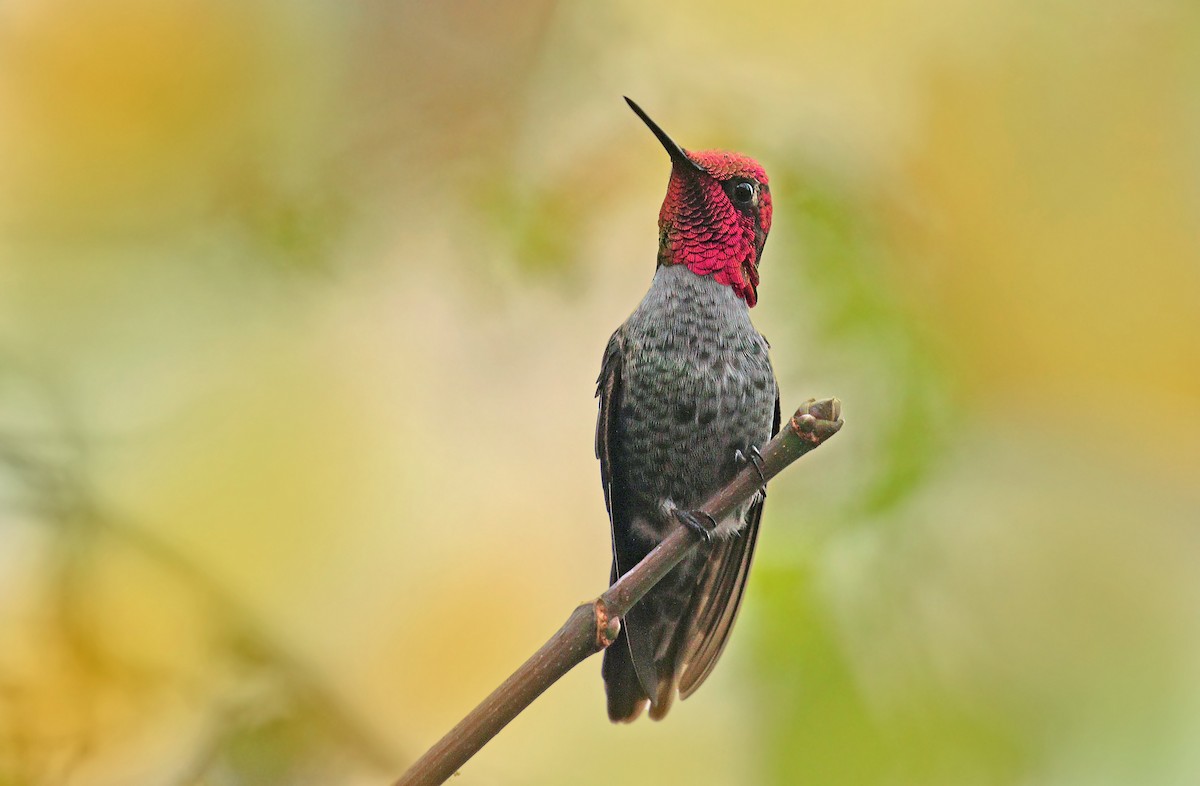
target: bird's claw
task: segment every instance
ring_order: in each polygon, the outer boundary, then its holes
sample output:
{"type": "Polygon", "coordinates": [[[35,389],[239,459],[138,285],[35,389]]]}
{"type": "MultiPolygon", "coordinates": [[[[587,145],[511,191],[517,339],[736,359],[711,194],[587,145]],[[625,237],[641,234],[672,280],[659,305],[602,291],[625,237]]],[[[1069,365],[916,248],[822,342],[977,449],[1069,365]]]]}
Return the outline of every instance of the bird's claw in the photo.
{"type": "Polygon", "coordinates": [[[748,451],[748,456],[740,450],[735,451],[735,459],[740,464],[744,464],[748,463],[752,464],[759,477],[761,482],[760,491],[765,493],[767,482],[765,475],[765,462],[757,446],[751,445],[748,451]]]}
{"type": "Polygon", "coordinates": [[[718,524],[711,515],[702,511],[690,511],[676,510],[676,515],[680,522],[689,529],[698,534],[705,545],[711,544],[714,538],[714,531],[718,524]],[[707,523],[703,519],[707,519],[707,523]]]}

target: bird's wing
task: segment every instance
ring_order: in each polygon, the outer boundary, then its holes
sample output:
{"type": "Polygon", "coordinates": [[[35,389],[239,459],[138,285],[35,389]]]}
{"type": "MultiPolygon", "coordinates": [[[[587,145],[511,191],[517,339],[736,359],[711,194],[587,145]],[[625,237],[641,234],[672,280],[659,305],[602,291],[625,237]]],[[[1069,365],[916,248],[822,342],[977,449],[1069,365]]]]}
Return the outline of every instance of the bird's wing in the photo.
{"type": "MultiPolygon", "coordinates": [[[[676,661],[682,668],[678,684],[680,698],[687,698],[702,684],[714,667],[727,642],[738,612],[751,565],[764,503],[761,496],[747,511],[747,522],[736,535],[716,544],[706,563],[693,599],[693,608],[686,617],[690,622],[676,661]]],[[[777,391],[775,402],[772,436],[778,433],[780,424],[780,403],[777,391]]]]}
{"type": "MultiPolygon", "coordinates": [[[[611,337],[604,354],[596,395],[600,399],[595,442],[596,455],[600,462],[602,483],[612,531],[613,557],[609,583],[615,582],[620,574],[619,555],[622,539],[619,532],[626,509],[627,496],[615,472],[613,450],[617,420],[621,405],[624,349],[623,333],[619,329],[611,337]]],[[[628,634],[630,620],[626,616],[617,640],[605,650],[602,673],[606,689],[609,716],[612,721],[628,722],[637,718],[648,703],[648,695],[638,676],[628,634]]],[[[629,561],[631,555],[625,554],[625,560],[629,561]]]]}
{"type": "Polygon", "coordinates": [[[611,337],[605,350],[600,374],[598,378],[596,396],[600,399],[595,440],[595,452],[601,466],[601,475],[606,505],[612,524],[614,507],[613,470],[613,459],[611,451],[617,414],[620,408],[621,388],[621,374],[624,350],[623,332],[619,328],[611,337]]]}

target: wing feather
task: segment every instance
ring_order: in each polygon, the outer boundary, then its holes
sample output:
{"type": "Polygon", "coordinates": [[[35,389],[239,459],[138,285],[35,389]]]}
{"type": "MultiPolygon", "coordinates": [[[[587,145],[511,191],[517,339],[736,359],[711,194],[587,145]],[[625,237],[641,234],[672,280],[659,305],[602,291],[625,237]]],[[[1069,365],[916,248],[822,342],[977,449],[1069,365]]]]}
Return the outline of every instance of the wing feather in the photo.
{"type": "MultiPolygon", "coordinates": [[[[624,346],[623,332],[619,329],[611,337],[604,354],[596,392],[599,404],[595,444],[595,451],[601,466],[601,476],[607,510],[609,514],[613,548],[613,559],[610,574],[610,583],[615,582],[621,573],[618,556],[618,521],[626,509],[626,494],[615,479],[620,474],[615,472],[613,451],[617,419],[621,405],[624,346]]],[[[630,622],[627,615],[617,640],[605,651],[602,672],[606,690],[609,716],[613,722],[630,722],[637,718],[649,703],[649,697],[638,675],[628,633],[630,622]]]]}
{"type": "MultiPolygon", "coordinates": [[[[759,498],[749,509],[745,526],[733,537],[716,545],[706,565],[693,600],[693,608],[688,616],[691,620],[676,661],[680,670],[678,686],[681,699],[685,699],[700,686],[711,672],[725,647],[740,607],[752,561],[763,509],[763,499],[759,498]]],[[[772,436],[778,433],[780,424],[780,402],[776,392],[772,436]]]]}

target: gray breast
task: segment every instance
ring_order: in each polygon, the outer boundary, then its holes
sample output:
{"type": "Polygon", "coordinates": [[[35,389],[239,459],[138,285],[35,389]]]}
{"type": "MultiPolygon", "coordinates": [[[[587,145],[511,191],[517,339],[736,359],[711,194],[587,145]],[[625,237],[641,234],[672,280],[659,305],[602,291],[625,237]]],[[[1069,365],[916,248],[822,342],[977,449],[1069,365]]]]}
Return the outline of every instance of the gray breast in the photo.
{"type": "Polygon", "coordinates": [[[658,504],[668,499],[680,507],[693,508],[734,475],[736,452],[763,445],[770,436],[776,392],[766,342],[753,327],[746,304],[727,287],[680,266],[659,268],[648,294],[626,324],[622,406],[616,449],[626,486],[646,503],[658,504]]]}

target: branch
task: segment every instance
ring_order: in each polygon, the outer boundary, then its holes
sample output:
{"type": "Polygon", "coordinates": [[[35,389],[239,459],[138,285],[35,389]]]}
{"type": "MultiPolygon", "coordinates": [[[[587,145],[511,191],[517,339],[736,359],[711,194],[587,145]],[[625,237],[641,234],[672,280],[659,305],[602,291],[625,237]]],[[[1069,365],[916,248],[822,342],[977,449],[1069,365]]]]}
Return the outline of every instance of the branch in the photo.
{"type": "MultiPolygon", "coordinates": [[[[700,540],[698,533],[679,525],[644,559],[595,600],[578,606],[559,630],[511,676],[407,770],[393,786],[423,786],[443,783],[523,710],[574,666],[613,643],[620,631],[620,618],[678,563],[700,540]]],[[[817,400],[809,399],[761,451],[763,476],[768,480],[837,433],[842,424],[838,399],[817,400]]],[[[763,483],[753,465],[747,462],[736,477],[698,508],[716,520],[721,520],[757,492],[763,483]]]]}

